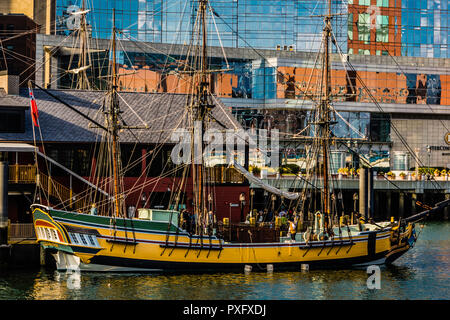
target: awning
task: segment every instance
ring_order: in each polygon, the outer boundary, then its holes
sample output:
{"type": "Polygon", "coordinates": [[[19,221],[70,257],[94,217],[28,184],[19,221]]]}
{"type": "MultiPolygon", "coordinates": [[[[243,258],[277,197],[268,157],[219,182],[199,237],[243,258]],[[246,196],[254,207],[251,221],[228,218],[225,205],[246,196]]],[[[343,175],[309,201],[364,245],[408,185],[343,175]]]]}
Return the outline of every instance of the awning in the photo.
{"type": "Polygon", "coordinates": [[[16,143],[0,142],[0,152],[33,152],[35,151],[37,147],[24,143],[16,143]]]}

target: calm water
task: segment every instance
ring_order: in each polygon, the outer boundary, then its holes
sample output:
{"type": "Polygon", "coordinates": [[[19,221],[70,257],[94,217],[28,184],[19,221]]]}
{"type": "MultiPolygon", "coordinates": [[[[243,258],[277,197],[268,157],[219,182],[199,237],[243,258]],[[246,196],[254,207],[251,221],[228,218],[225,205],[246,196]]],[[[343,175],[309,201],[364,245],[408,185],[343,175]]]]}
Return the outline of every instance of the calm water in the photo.
{"type": "MultiPolygon", "coordinates": [[[[120,274],[94,273],[68,274],[44,269],[29,271],[3,271],[0,275],[0,300],[18,299],[35,300],[76,300],[80,299],[87,300],[95,299],[100,300],[112,299],[121,300],[149,299],[192,300],[254,300],[343,299],[350,300],[405,299],[450,299],[450,222],[429,222],[419,236],[419,240],[415,247],[395,262],[394,266],[381,266],[381,289],[368,289],[366,284],[368,276],[365,269],[358,269],[333,271],[313,270],[306,272],[275,272],[271,274],[254,272],[247,275],[243,273],[186,275],[136,273],[120,274]]],[[[417,224],[417,232],[421,229],[417,224]]]]}

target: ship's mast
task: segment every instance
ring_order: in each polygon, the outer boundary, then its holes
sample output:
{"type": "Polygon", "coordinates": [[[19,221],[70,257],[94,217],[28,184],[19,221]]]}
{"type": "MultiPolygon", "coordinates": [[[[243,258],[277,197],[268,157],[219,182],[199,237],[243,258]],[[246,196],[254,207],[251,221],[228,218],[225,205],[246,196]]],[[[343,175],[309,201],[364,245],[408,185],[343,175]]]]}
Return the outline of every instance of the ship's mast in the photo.
{"type": "Polygon", "coordinates": [[[199,218],[202,217],[206,210],[206,191],[203,184],[205,177],[202,154],[203,150],[203,134],[206,128],[205,125],[206,117],[211,107],[208,103],[208,90],[209,86],[208,73],[207,50],[206,11],[207,13],[208,0],[199,0],[199,10],[201,25],[201,33],[202,41],[201,56],[199,72],[195,78],[198,83],[197,87],[195,89],[195,100],[193,105],[194,109],[194,115],[193,120],[196,121],[201,122],[201,138],[199,142],[198,140],[200,152],[193,153],[193,156],[196,164],[193,165],[194,195],[196,200],[194,203],[194,213],[198,215],[199,218]],[[195,159],[198,155],[201,159],[195,159]]]}
{"type": "Polygon", "coordinates": [[[328,159],[330,139],[330,73],[329,44],[331,33],[331,0],[328,0],[328,13],[324,19],[325,25],[323,31],[324,50],[322,68],[322,91],[319,109],[319,120],[321,139],[323,158],[323,208],[324,220],[329,228],[330,203],[329,180],[328,176],[329,166],[329,159],[328,159]]]}
{"type": "Polygon", "coordinates": [[[89,52],[88,41],[87,36],[87,32],[86,13],[87,13],[85,5],[85,0],[83,0],[82,3],[79,33],[80,41],[80,51],[78,65],[78,71],[79,69],[77,80],[77,89],[86,90],[90,90],[90,84],[88,79],[86,70],[89,66],[90,61],[89,52]]]}
{"type": "Polygon", "coordinates": [[[113,25],[112,52],[113,56],[112,65],[112,80],[111,91],[108,127],[112,138],[112,149],[113,165],[114,199],[114,212],[116,217],[119,217],[120,209],[119,175],[118,162],[119,164],[118,141],[118,132],[120,128],[118,118],[120,110],[119,109],[119,105],[117,97],[117,84],[116,61],[116,38],[115,15],[115,9],[113,9],[113,25]]]}
{"type": "MultiPolygon", "coordinates": [[[[115,23],[115,9],[113,9],[112,48],[112,53],[111,82],[109,93],[110,97],[109,102],[109,106],[105,111],[108,126],[107,127],[107,133],[111,138],[111,146],[114,195],[114,217],[121,217],[120,211],[123,207],[123,197],[122,195],[123,189],[121,185],[120,176],[121,165],[119,145],[119,132],[124,129],[131,130],[139,130],[141,129],[146,130],[150,127],[145,123],[141,126],[137,125],[126,125],[121,118],[121,112],[118,97],[118,79],[120,75],[117,71],[116,55],[116,39],[117,29],[115,23]]],[[[122,216],[126,215],[124,212],[122,216]]]]}

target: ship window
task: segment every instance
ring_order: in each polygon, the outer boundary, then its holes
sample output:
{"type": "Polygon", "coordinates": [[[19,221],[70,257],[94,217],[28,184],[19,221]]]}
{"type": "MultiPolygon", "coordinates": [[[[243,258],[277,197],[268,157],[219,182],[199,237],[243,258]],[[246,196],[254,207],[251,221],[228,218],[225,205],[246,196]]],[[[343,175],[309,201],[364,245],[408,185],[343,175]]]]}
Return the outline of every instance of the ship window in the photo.
{"type": "Polygon", "coordinates": [[[52,239],[56,241],[59,241],[59,238],[58,238],[56,230],[52,229],[51,228],[52,234],[51,232],[52,236],[52,239]]]}
{"type": "Polygon", "coordinates": [[[44,228],[46,234],[45,238],[49,240],[51,239],[50,233],[48,229],[46,228],[44,228]]]}
{"type": "Polygon", "coordinates": [[[70,233],[71,238],[73,243],[77,244],[79,243],[76,233],[70,233]]]}
{"type": "Polygon", "coordinates": [[[96,244],[92,236],[91,235],[87,235],[89,241],[92,246],[96,246],[96,244]]]}
{"type": "Polygon", "coordinates": [[[37,227],[36,230],[39,238],[42,238],[40,239],[44,238],[44,236],[42,232],[41,227],[37,227]]]}
{"type": "Polygon", "coordinates": [[[85,238],[83,234],[79,234],[80,237],[83,244],[86,245],[87,245],[86,239],[85,238]]]}

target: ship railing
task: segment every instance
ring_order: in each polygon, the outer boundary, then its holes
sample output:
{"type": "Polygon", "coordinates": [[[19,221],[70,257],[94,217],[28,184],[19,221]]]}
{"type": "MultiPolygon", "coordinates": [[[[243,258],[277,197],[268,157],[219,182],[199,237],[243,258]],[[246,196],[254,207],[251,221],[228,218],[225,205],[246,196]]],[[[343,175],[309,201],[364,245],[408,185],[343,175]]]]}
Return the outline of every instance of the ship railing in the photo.
{"type": "Polygon", "coordinates": [[[224,224],[220,221],[217,226],[217,230],[219,235],[227,242],[255,243],[279,242],[281,236],[283,232],[283,228],[281,228],[273,223],[259,223],[252,225],[253,224],[239,223],[224,224]]]}

